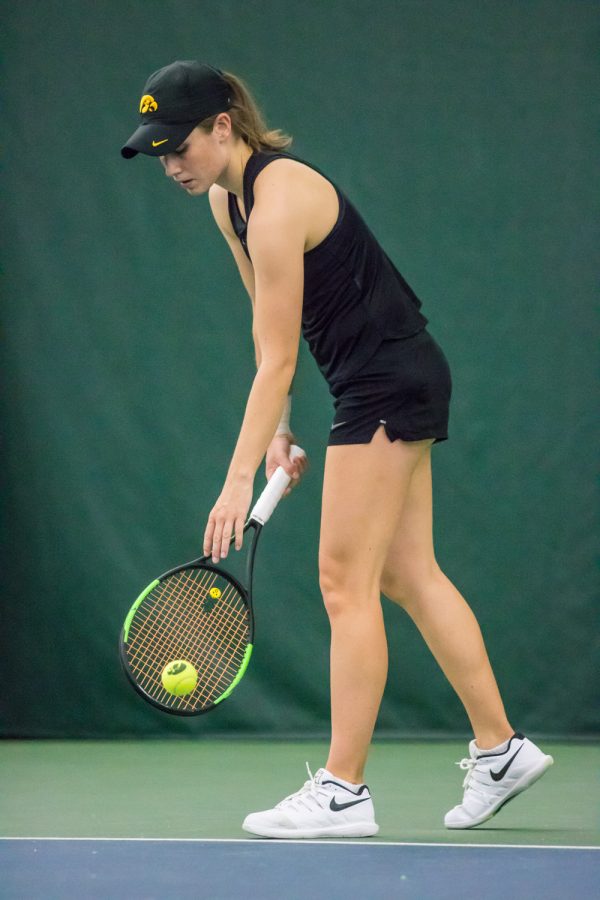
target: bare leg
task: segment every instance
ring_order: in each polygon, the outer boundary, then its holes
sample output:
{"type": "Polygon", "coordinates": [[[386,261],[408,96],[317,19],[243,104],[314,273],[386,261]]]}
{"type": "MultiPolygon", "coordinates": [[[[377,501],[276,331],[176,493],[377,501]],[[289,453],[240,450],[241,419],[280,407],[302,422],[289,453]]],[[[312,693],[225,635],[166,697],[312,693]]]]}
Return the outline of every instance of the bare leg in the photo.
{"type": "Polygon", "coordinates": [[[328,770],[346,780],[357,783],[363,780],[364,767],[385,683],[387,671],[387,647],[380,600],[381,572],[396,530],[413,472],[430,445],[430,441],[411,442],[390,441],[381,427],[370,444],[330,447],[327,452],[324,483],[319,567],[321,588],[331,627],[331,676],[332,741],[327,764],[328,770]]]}
{"type": "Polygon", "coordinates": [[[462,701],[472,726],[478,746],[483,749],[493,747],[508,739],[514,732],[508,721],[476,618],[460,593],[440,569],[434,557],[432,530],[431,452],[427,451],[416,467],[408,490],[400,519],[383,570],[381,589],[388,597],[401,605],[412,618],[447,678],[462,701]]]}

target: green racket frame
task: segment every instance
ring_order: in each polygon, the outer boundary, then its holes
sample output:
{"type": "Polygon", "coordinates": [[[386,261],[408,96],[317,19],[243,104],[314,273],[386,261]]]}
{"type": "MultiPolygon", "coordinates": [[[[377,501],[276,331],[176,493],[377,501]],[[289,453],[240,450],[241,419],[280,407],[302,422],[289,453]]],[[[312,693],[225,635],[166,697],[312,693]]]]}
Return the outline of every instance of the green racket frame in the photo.
{"type": "MultiPolygon", "coordinates": [[[[204,556],[171,569],[156,579],[144,589],[132,605],[125,619],[119,638],[119,656],[127,678],[141,697],[153,706],[172,715],[191,716],[203,714],[214,709],[229,696],[242,679],[248,667],[254,646],[254,618],[252,602],[252,585],[256,550],[260,533],[289,485],[290,477],[280,466],[270,479],[252,510],[249,518],[244,527],[244,534],[252,528],[253,534],[247,557],[245,572],[245,586],[222,565],[210,563],[211,556],[204,556]],[[193,703],[199,700],[198,686],[188,694],[178,698],[163,691],[163,702],[144,688],[151,679],[156,687],[157,669],[153,659],[146,665],[154,667],[150,675],[135,670],[129,656],[129,636],[137,613],[144,610],[144,601],[162,584],[186,570],[199,570],[214,574],[229,583],[236,591],[242,603],[247,620],[247,630],[246,645],[236,673],[214,700],[199,707],[193,703]],[[196,701],[192,702],[189,698],[197,694],[196,701]]],[[[292,460],[304,455],[304,451],[294,445],[289,454],[292,460]]],[[[192,595],[189,588],[184,601],[200,601],[200,595],[192,595]]],[[[219,665],[218,654],[211,651],[215,665],[219,665]]],[[[184,656],[171,655],[171,659],[186,658],[184,656]]],[[[189,615],[184,626],[188,628],[189,615]]],[[[232,535],[231,544],[236,539],[232,535]]]]}
{"type": "Polygon", "coordinates": [[[191,716],[200,715],[210,711],[228,697],[244,676],[251,658],[254,645],[255,624],[251,594],[255,555],[259,537],[262,530],[262,525],[251,519],[244,528],[244,533],[253,528],[254,533],[246,562],[245,579],[248,589],[229,572],[222,567],[209,562],[211,556],[204,556],[169,570],[146,587],[133,604],[126,617],[119,639],[119,656],[127,678],[140,696],[149,703],[162,711],[179,716],[191,716]],[[231,584],[244,604],[247,618],[247,643],[242,660],[236,675],[223,692],[211,703],[200,708],[190,708],[185,696],[173,699],[169,704],[162,703],[154,697],[145,689],[130,662],[128,641],[130,629],[136,613],[148,595],[162,583],[182,572],[191,569],[212,572],[231,584]]]}

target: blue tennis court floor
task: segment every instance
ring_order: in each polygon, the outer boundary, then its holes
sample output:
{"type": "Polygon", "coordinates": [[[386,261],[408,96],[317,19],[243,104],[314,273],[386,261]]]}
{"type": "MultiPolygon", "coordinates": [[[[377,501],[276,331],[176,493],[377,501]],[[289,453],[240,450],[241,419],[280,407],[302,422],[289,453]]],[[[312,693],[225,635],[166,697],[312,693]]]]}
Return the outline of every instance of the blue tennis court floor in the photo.
{"type": "Polygon", "coordinates": [[[225,900],[241,897],[257,900],[412,900],[468,900],[481,897],[487,900],[564,900],[599,897],[600,857],[597,848],[496,845],[405,844],[373,841],[321,841],[205,840],[24,838],[0,840],[1,897],[5,900],[88,900],[163,900],[167,897],[225,900]]]}

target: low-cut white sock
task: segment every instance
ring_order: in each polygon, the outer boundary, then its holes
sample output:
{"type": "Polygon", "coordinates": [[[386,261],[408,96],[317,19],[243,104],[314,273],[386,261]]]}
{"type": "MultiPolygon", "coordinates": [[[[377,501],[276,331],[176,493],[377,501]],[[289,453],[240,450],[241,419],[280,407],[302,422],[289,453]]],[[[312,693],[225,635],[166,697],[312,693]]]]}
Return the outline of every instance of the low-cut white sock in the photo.
{"type": "Polygon", "coordinates": [[[505,753],[508,749],[511,738],[508,740],[493,748],[489,748],[481,749],[476,743],[476,750],[478,754],[500,754],[505,753]]]}
{"type": "Polygon", "coordinates": [[[332,773],[328,770],[324,770],[325,775],[332,780],[353,792],[355,792],[356,788],[360,786],[363,783],[358,784],[346,781],[340,778],[332,773]]]}

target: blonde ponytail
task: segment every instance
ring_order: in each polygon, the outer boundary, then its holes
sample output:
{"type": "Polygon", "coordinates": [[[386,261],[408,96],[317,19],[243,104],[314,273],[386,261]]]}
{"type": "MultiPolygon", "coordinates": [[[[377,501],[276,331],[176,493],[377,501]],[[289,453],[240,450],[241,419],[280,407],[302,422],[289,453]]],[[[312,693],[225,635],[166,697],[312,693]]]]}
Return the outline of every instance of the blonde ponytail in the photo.
{"type": "MultiPolygon", "coordinates": [[[[288,149],[292,143],[292,137],[286,134],[279,129],[268,129],[263,115],[246,84],[236,76],[228,72],[221,72],[231,89],[233,98],[232,106],[227,111],[231,118],[234,131],[256,152],[267,150],[279,151],[288,149]]],[[[209,133],[211,132],[217,115],[213,115],[200,123],[198,127],[209,133]]]]}

